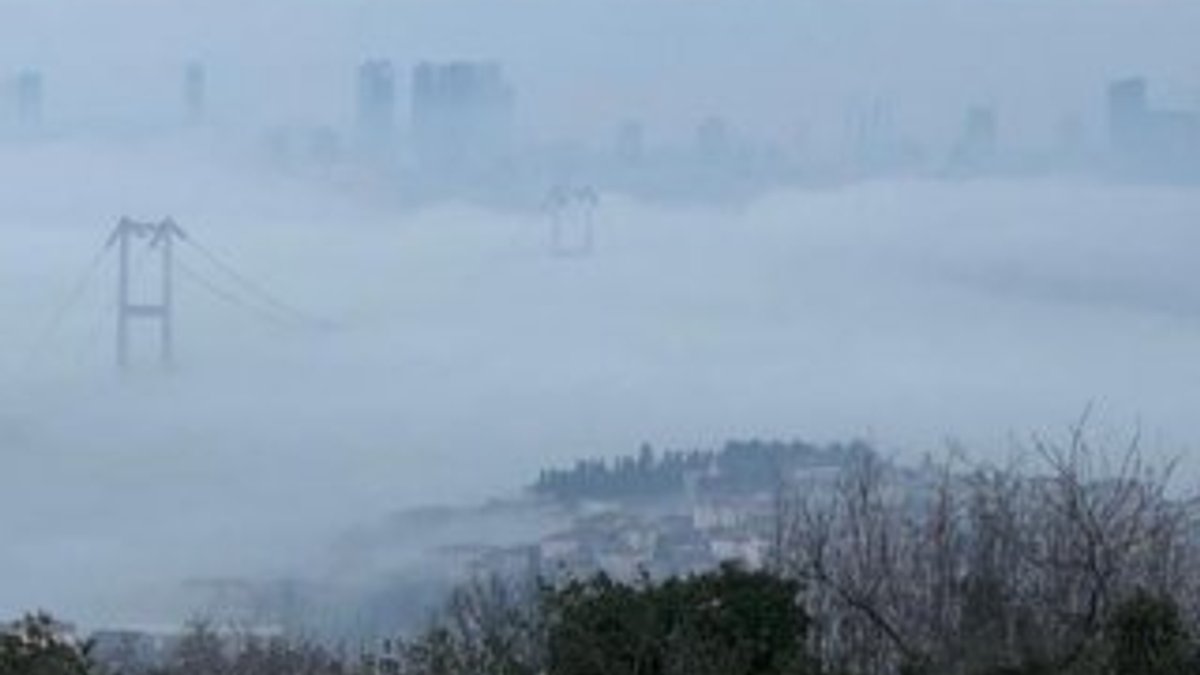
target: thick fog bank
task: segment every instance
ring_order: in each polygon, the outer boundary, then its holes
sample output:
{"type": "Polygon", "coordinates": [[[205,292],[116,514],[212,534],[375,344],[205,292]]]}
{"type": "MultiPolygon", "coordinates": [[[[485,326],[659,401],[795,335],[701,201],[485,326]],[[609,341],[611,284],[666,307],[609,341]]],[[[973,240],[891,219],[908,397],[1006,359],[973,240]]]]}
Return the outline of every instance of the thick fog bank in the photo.
{"type": "MultiPolygon", "coordinates": [[[[886,182],[837,190],[776,193],[741,210],[661,208],[602,195],[594,256],[567,260],[549,254],[549,223],[538,214],[496,213],[454,205],[399,213],[301,182],[152,155],[97,173],[78,155],[53,151],[14,159],[34,168],[2,187],[5,237],[0,245],[0,309],[4,318],[0,493],[4,547],[0,609],[48,606],[92,622],[131,621],[178,611],[163,592],[187,577],[323,575],[337,566],[328,542],[346,527],[410,505],[469,501],[518,489],[546,464],[631,450],[644,439],[666,447],[712,446],[730,437],[868,438],[910,456],[939,448],[947,435],[962,438],[982,457],[1007,452],[1012,435],[1062,428],[1093,400],[1116,429],[1139,422],[1154,445],[1173,452],[1195,447],[1200,438],[1192,404],[1200,387],[1200,285],[1194,273],[1200,193],[1186,189],[1058,182],[886,182]],[[57,323],[47,326],[119,215],[174,216],[193,238],[320,323],[270,321],[184,277],[178,280],[178,366],[169,376],[153,371],[154,333],[138,335],[135,373],[119,378],[112,368],[114,265],[110,255],[57,323]]],[[[179,257],[205,278],[229,284],[184,246],[179,257]]]]}
{"type": "MultiPolygon", "coordinates": [[[[633,451],[643,440],[665,448],[711,447],[738,436],[836,441],[860,436],[910,459],[959,437],[977,457],[999,457],[1029,433],[1063,429],[1092,401],[1113,430],[1141,427],[1154,452],[1189,454],[1200,442],[1195,405],[1200,388],[1200,189],[1109,181],[1108,159],[1119,158],[1122,104],[1134,103],[1132,156],[1197,132],[1200,4],[1187,0],[701,2],[659,1],[414,2],[291,0],[0,0],[0,618],[40,605],[90,625],[178,620],[189,607],[183,581],[224,577],[339,579],[359,572],[336,545],[407,506],[466,503],[519,490],[546,465],[633,451]],[[863,149],[904,155],[922,170],[889,175],[939,175],[964,128],[998,156],[1023,160],[950,175],[1032,175],[1022,162],[1060,151],[1081,164],[1037,162],[1037,172],[1091,177],[945,181],[889,179],[825,189],[774,189],[764,180],[738,206],[668,206],[599,190],[592,255],[552,256],[550,219],[534,210],[493,211],[472,204],[470,171],[437,200],[401,199],[424,174],[413,143],[412,68],[424,60],[503,75],[513,88],[510,172],[537,200],[553,187],[584,181],[563,158],[582,157],[611,170],[624,139],[690,194],[707,191],[691,177],[737,177],[739,148],[782,159],[784,176],[832,166],[807,184],[831,185],[878,174],[863,149]],[[176,246],[176,364],[169,374],[157,370],[154,325],[136,328],[132,373],[115,371],[116,255],[104,242],[120,217],[174,218],[187,234],[176,246]],[[396,69],[383,105],[356,89],[364,60],[385,59],[396,69]],[[380,108],[387,152],[377,154],[360,136],[380,108]],[[690,170],[710,144],[729,174],[690,170]],[[203,95],[188,97],[185,63],[204,66],[203,95]]],[[[154,302],[160,251],[137,241],[130,262],[136,299],[154,302]]],[[[1139,179],[1178,175],[1130,170],[1139,179]]]]}

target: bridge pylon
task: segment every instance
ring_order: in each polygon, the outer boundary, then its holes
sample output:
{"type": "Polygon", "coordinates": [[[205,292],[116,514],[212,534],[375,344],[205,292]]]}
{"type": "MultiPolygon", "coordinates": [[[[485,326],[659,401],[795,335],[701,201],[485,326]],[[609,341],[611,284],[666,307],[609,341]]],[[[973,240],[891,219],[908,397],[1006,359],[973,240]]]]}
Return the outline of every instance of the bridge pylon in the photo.
{"type": "Polygon", "coordinates": [[[144,222],[122,217],[105,244],[108,248],[117,247],[119,260],[117,290],[116,364],[119,369],[128,371],[131,361],[131,324],[135,321],[157,322],[159,329],[159,363],[164,368],[170,368],[174,359],[174,271],[173,244],[176,239],[187,239],[186,234],[170,217],[158,222],[144,222]],[[157,254],[161,268],[159,296],[157,302],[134,302],[131,298],[132,277],[136,271],[131,266],[131,255],[134,243],[144,242],[148,249],[157,254]]]}

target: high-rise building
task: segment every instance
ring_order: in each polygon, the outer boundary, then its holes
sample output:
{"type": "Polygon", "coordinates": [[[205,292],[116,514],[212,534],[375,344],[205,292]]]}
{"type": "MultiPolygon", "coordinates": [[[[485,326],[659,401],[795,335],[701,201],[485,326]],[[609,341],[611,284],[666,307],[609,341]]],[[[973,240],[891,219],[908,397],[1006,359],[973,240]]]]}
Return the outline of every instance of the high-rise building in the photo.
{"type": "Polygon", "coordinates": [[[25,70],[18,74],[16,81],[16,111],[19,124],[28,129],[40,125],[44,112],[44,86],[42,74],[36,70],[25,70]]]}
{"type": "Polygon", "coordinates": [[[977,106],[970,108],[967,112],[964,125],[964,140],[968,147],[977,153],[989,157],[995,153],[998,135],[998,121],[995,109],[990,107],[977,106]]]}
{"type": "Polygon", "coordinates": [[[393,137],[397,111],[395,73],[392,63],[386,60],[377,59],[368,61],[361,65],[358,72],[357,106],[359,131],[364,142],[377,149],[391,142],[393,137]]]}
{"type": "Polygon", "coordinates": [[[187,120],[192,123],[197,123],[203,121],[207,114],[207,73],[205,68],[201,63],[193,62],[185,65],[183,81],[183,99],[187,120]]]}
{"type": "Polygon", "coordinates": [[[733,134],[729,124],[725,118],[718,116],[709,116],[698,125],[695,132],[694,145],[697,159],[705,164],[714,165],[719,165],[729,162],[733,153],[733,134]]]}
{"type": "Polygon", "coordinates": [[[412,131],[418,157],[425,168],[453,172],[486,168],[510,151],[515,93],[505,79],[500,65],[493,62],[454,61],[446,63],[421,63],[414,70],[412,87],[412,131]]]}
{"type": "Polygon", "coordinates": [[[1194,111],[1161,109],[1150,105],[1147,80],[1139,77],[1115,81],[1108,87],[1108,118],[1111,148],[1115,158],[1123,168],[1142,174],[1162,177],[1195,179],[1200,176],[1200,114],[1194,111]]]}
{"type": "Polygon", "coordinates": [[[1111,83],[1108,89],[1108,120],[1110,140],[1113,147],[1121,151],[1133,151],[1144,142],[1149,114],[1147,90],[1147,81],[1143,78],[1138,77],[1119,80],[1111,83]]]}
{"type": "Polygon", "coordinates": [[[630,120],[624,122],[618,127],[614,144],[614,153],[616,158],[621,164],[629,166],[642,163],[645,157],[645,134],[643,124],[630,120]]]}
{"type": "Polygon", "coordinates": [[[995,109],[989,106],[971,106],[965,113],[962,131],[951,156],[951,168],[956,171],[965,171],[971,173],[995,168],[998,149],[998,116],[995,109]]]}

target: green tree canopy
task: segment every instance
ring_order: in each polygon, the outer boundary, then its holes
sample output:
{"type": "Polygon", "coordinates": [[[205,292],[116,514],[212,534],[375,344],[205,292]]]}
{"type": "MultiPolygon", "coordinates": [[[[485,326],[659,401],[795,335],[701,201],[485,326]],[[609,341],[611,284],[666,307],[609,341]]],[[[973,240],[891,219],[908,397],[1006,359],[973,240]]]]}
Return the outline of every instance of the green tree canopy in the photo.
{"type": "Polygon", "coordinates": [[[1196,648],[1189,635],[1176,603],[1171,598],[1157,596],[1144,592],[1138,592],[1115,609],[1107,624],[1109,675],[1185,675],[1198,672],[1196,648]]]}
{"type": "Polygon", "coordinates": [[[31,614],[0,631],[0,675],[88,675],[92,670],[87,645],[78,642],[55,620],[47,613],[31,614]]]}
{"type": "Polygon", "coordinates": [[[602,574],[587,580],[571,582],[549,592],[545,603],[548,619],[548,672],[554,675],[764,675],[811,672],[813,668],[804,644],[810,620],[799,603],[800,585],[765,572],[749,571],[735,565],[725,565],[717,571],[655,583],[645,578],[635,583],[618,582],[602,574]]]}

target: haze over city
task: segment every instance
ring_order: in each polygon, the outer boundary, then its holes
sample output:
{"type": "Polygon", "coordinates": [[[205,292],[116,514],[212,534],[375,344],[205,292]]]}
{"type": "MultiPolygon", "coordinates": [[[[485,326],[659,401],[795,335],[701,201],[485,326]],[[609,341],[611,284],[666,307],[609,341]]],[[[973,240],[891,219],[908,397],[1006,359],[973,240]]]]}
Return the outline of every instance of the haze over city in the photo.
{"type": "MultiPolygon", "coordinates": [[[[392,571],[351,557],[337,543],[407,508],[474,505],[520,493],[545,467],[657,448],[717,448],[730,439],[862,440],[910,463],[960,442],[972,456],[1002,462],[1036,434],[1059,434],[1090,407],[1103,433],[1120,439],[1138,429],[1155,455],[1181,457],[1185,482],[1198,476],[1190,461],[1200,440],[1200,228],[1200,5],[1182,0],[685,2],[680,0],[481,2],[261,0],[0,0],[0,580],[0,617],[44,607],[88,626],[165,624],[188,618],[188,582],[218,578],[334,580],[392,571]],[[159,325],[134,320],[127,369],[117,367],[117,249],[107,243],[122,217],[158,226],[168,218],[187,234],[176,243],[171,364],[161,368],[159,325]]],[[[161,250],[138,238],[129,264],[136,304],[158,301],[161,250]]]]}

